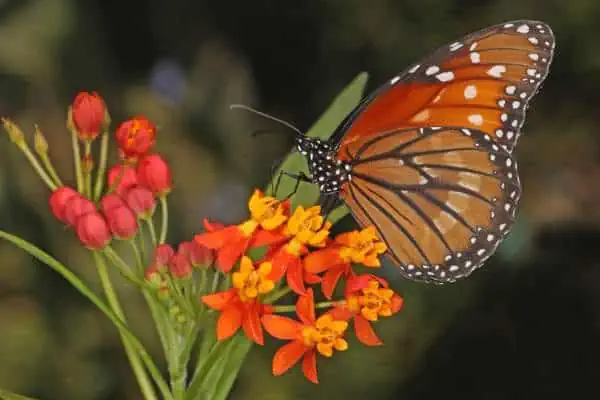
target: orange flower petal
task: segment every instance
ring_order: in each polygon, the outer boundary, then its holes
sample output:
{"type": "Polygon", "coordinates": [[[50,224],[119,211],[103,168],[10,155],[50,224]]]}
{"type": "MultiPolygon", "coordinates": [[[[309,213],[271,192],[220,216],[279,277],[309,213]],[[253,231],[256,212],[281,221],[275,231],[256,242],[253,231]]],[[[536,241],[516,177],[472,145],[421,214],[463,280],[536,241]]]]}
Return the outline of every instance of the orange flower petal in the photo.
{"type": "Polygon", "coordinates": [[[306,325],[314,325],[316,321],[315,314],[313,289],[307,289],[305,294],[299,297],[296,304],[296,313],[301,321],[306,325]]]}
{"type": "Polygon", "coordinates": [[[263,315],[261,320],[266,331],[275,338],[285,340],[293,340],[300,337],[303,325],[299,322],[290,318],[276,315],[263,315]]]}
{"type": "Polygon", "coordinates": [[[403,298],[396,294],[392,297],[392,304],[391,308],[393,313],[399,312],[403,305],[403,298]]]}
{"type": "Polygon", "coordinates": [[[313,349],[312,351],[306,352],[303,359],[302,366],[302,370],[306,378],[314,384],[318,384],[317,369],[317,354],[313,349]]]}
{"type": "Polygon", "coordinates": [[[332,247],[319,250],[311,253],[304,258],[304,268],[309,272],[314,273],[318,273],[322,272],[339,264],[343,263],[339,253],[339,247],[332,247]]]}
{"type": "Polygon", "coordinates": [[[319,275],[304,271],[304,281],[309,284],[312,285],[320,283],[322,280],[322,279],[319,275]]]}
{"type": "Polygon", "coordinates": [[[205,304],[210,308],[216,310],[221,310],[231,301],[235,294],[234,290],[230,289],[230,290],[223,292],[219,292],[212,294],[202,296],[201,301],[205,304]]]}
{"type": "Polygon", "coordinates": [[[333,320],[348,321],[354,317],[354,313],[348,309],[345,305],[341,305],[337,304],[326,313],[330,314],[333,320]]]}
{"type": "Polygon", "coordinates": [[[252,247],[267,246],[273,245],[279,243],[281,243],[286,240],[286,236],[284,236],[281,230],[270,231],[259,229],[254,235],[251,245],[252,247]]]}
{"type": "Polygon", "coordinates": [[[337,267],[329,270],[324,274],[321,286],[322,291],[325,297],[330,300],[332,297],[336,286],[340,278],[345,271],[344,267],[341,268],[337,267]]]}
{"type": "Polygon", "coordinates": [[[286,277],[288,286],[297,294],[301,296],[305,294],[306,290],[304,283],[304,276],[301,262],[299,259],[295,259],[287,268],[287,273],[286,277]]]}
{"type": "Polygon", "coordinates": [[[280,247],[272,256],[270,259],[272,266],[272,270],[267,279],[275,281],[279,281],[287,271],[289,264],[293,262],[296,258],[291,255],[285,251],[283,247],[280,247]]]}
{"type": "Polygon", "coordinates": [[[218,230],[222,230],[225,226],[224,224],[216,222],[211,222],[207,219],[205,218],[203,222],[205,229],[208,232],[213,232],[218,230]]]}
{"type": "Polygon", "coordinates": [[[224,308],[221,313],[218,320],[217,325],[217,339],[222,340],[226,339],[234,335],[240,327],[242,323],[242,310],[236,305],[231,305],[224,308]]]}
{"type": "Polygon", "coordinates": [[[364,344],[368,346],[379,346],[383,344],[383,343],[376,334],[372,327],[370,322],[367,319],[360,315],[356,315],[354,319],[354,323],[355,333],[358,340],[364,344]]]}
{"type": "Polygon", "coordinates": [[[301,359],[308,349],[301,340],[296,340],[281,347],[274,355],[273,360],[272,369],[273,375],[278,376],[284,373],[288,370],[301,359]]]}
{"type": "Polygon", "coordinates": [[[235,264],[246,250],[250,241],[244,237],[236,242],[229,244],[218,251],[217,260],[217,264],[224,273],[228,273],[233,268],[235,264]]]}
{"type": "Polygon", "coordinates": [[[259,312],[259,304],[254,304],[248,309],[244,315],[242,325],[244,331],[248,338],[260,345],[264,345],[264,341],[263,332],[260,319],[259,312]]]}
{"type": "Polygon", "coordinates": [[[219,230],[210,231],[203,233],[195,235],[194,240],[199,244],[203,246],[207,247],[211,249],[218,249],[233,241],[237,241],[242,235],[237,226],[229,226],[219,230]]]}

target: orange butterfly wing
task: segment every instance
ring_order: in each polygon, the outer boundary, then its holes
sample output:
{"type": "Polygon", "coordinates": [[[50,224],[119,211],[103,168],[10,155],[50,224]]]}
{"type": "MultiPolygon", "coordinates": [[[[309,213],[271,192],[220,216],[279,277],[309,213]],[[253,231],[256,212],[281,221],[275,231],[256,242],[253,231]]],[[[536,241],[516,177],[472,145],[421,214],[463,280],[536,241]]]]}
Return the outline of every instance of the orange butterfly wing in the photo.
{"type": "Polygon", "coordinates": [[[409,279],[443,283],[467,276],[490,256],[511,227],[520,195],[520,185],[516,163],[510,154],[516,144],[529,102],[547,75],[555,44],[551,29],[545,23],[534,21],[513,21],[485,29],[439,49],[384,85],[361,103],[332,136],[331,142],[338,144],[336,158],[352,165],[351,181],[342,185],[339,195],[362,226],[374,225],[388,246],[388,254],[409,279]]]}
{"type": "Polygon", "coordinates": [[[374,225],[380,236],[388,245],[388,253],[404,274],[411,279],[441,282],[449,282],[468,275],[485,261],[495,250],[499,242],[509,231],[520,195],[520,186],[516,163],[510,154],[483,132],[462,128],[410,128],[371,139],[358,150],[360,157],[353,163],[351,180],[344,185],[340,196],[362,226],[374,225]]]}
{"type": "Polygon", "coordinates": [[[547,75],[552,58],[555,41],[550,27],[543,22],[522,20],[497,25],[469,35],[458,41],[438,49],[420,63],[414,65],[376,91],[359,106],[333,136],[341,140],[340,159],[347,159],[370,137],[408,127],[445,126],[463,127],[478,130],[488,134],[499,144],[511,152],[516,143],[525,118],[526,107],[547,75]]]}

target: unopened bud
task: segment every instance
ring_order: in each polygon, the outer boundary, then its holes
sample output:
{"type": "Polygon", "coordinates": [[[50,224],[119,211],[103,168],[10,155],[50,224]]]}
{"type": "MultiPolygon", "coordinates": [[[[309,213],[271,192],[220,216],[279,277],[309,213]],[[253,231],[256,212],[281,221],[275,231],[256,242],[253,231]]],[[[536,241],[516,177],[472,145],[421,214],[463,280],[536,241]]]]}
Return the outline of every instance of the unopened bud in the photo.
{"type": "Polygon", "coordinates": [[[41,156],[47,154],[49,148],[48,143],[43,134],[37,125],[35,125],[34,144],[34,148],[37,154],[41,156]]]}
{"type": "Polygon", "coordinates": [[[24,135],[20,128],[11,120],[3,117],[2,121],[4,128],[8,134],[11,141],[18,145],[16,146],[22,147],[25,143],[24,135]]]}

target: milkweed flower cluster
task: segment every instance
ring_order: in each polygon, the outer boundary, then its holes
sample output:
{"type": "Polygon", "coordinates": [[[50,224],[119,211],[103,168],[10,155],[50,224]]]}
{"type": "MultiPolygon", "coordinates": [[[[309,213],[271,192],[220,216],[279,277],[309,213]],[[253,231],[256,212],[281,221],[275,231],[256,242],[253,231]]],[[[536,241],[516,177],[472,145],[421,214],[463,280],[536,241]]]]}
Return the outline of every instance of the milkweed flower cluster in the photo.
{"type": "Polygon", "coordinates": [[[153,399],[156,387],[165,399],[196,398],[207,393],[227,393],[233,381],[227,374],[236,375],[243,357],[232,362],[233,352],[242,343],[264,344],[269,337],[287,341],[273,356],[273,375],[281,375],[299,362],[307,379],[317,384],[317,360],[348,349],[347,333],[353,331],[360,342],[371,347],[383,344],[371,326],[381,318],[393,315],[401,309],[403,299],[391,289],[386,281],[372,273],[380,266],[380,257],[387,249],[372,227],[332,236],[332,224],[322,215],[320,206],[292,208],[290,200],[281,200],[255,189],[248,201],[248,218],[238,224],[226,225],[205,219],[202,232],[179,244],[167,243],[168,217],[167,198],[174,185],[168,160],[155,149],[158,133],[156,125],[144,116],[135,116],[122,122],[112,132],[110,117],[104,99],[96,93],[80,92],[68,109],[66,125],[71,137],[76,182],[64,183],[52,165],[49,146],[42,131],[35,126],[33,152],[22,129],[10,119],[1,119],[9,138],[23,154],[49,190],[48,209],[58,222],[69,229],[82,246],[90,251],[102,282],[107,304],[96,298],[91,289],[67,267],[31,244],[0,230],[0,236],[18,245],[59,271],[100,308],[117,326],[144,398],[153,399]],[[139,340],[131,332],[105,268],[114,268],[131,284],[138,288],[147,302],[165,353],[169,376],[168,384],[139,340]],[[187,375],[197,341],[201,344],[194,373],[187,375]],[[112,145],[117,156],[113,162],[107,156],[112,145]],[[154,227],[159,215],[160,232],[154,227]]]}
{"type": "Polygon", "coordinates": [[[319,205],[307,208],[300,206],[291,211],[289,201],[280,201],[256,189],[248,203],[250,218],[238,225],[217,226],[205,220],[206,232],[195,236],[194,242],[216,252],[216,267],[224,273],[231,273],[233,286],[225,291],[205,295],[201,299],[207,306],[220,313],[216,329],[218,340],[226,340],[241,328],[248,338],[259,345],[264,343],[263,327],[272,337],[291,341],[279,349],[273,359],[273,374],[280,375],[302,359],[302,369],[306,378],[314,383],[318,383],[316,365],[317,355],[331,357],[335,351],[345,351],[349,345],[344,338],[348,327],[352,322],[357,339],[369,347],[383,344],[370,325],[382,317],[387,317],[401,310],[403,299],[391,290],[386,281],[372,274],[357,273],[361,266],[371,270],[380,266],[379,258],[386,250],[386,246],[377,236],[373,228],[343,233],[332,238],[330,234],[331,224],[323,218],[319,205]],[[277,314],[291,310],[289,306],[280,306],[278,302],[289,292],[293,292],[298,297],[295,306],[291,307],[296,313],[298,320],[277,314]],[[335,288],[343,278],[345,285],[343,297],[336,301],[315,302],[315,287],[329,300],[333,298],[335,288]],[[248,256],[255,249],[262,249],[261,255],[253,259],[248,256]],[[315,314],[316,309],[325,310],[318,318],[315,314]]]}

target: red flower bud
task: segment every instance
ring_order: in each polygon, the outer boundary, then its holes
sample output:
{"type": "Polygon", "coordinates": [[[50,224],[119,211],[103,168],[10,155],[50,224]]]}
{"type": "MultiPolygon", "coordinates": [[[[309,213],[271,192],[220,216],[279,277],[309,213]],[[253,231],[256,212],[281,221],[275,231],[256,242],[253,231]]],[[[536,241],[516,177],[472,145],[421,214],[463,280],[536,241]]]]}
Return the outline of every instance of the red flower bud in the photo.
{"type": "Polygon", "coordinates": [[[140,184],[148,188],[156,195],[165,195],[170,192],[172,185],[172,180],[171,171],[164,159],[157,154],[152,154],[141,159],[137,168],[138,180],[140,184]]]}
{"type": "Polygon", "coordinates": [[[99,212],[95,211],[80,217],[77,222],[76,231],[77,236],[83,245],[89,249],[96,250],[104,248],[111,241],[111,235],[106,221],[102,215],[99,212]]]}
{"type": "Polygon", "coordinates": [[[108,185],[111,189],[116,186],[115,191],[117,194],[121,194],[128,189],[138,184],[137,173],[134,167],[119,164],[114,166],[109,170],[107,175],[108,185]]]}
{"type": "Polygon", "coordinates": [[[183,279],[189,278],[192,273],[192,268],[191,264],[189,260],[183,252],[179,251],[171,257],[169,264],[169,271],[174,278],[183,279]]]}
{"type": "Polygon", "coordinates": [[[152,265],[159,269],[160,269],[166,266],[175,253],[173,248],[167,244],[162,244],[157,246],[154,253],[154,257],[152,265]]]}
{"type": "Polygon", "coordinates": [[[77,191],[70,187],[66,186],[62,186],[54,191],[50,197],[49,202],[52,214],[60,221],[66,224],[68,223],[65,215],[66,209],[66,202],[74,196],[79,195],[77,191]]]}
{"type": "Polygon", "coordinates": [[[65,204],[65,219],[68,225],[73,226],[77,226],[79,218],[84,215],[95,212],[96,210],[94,203],[77,193],[77,194],[69,198],[65,204]]]}
{"type": "Polygon", "coordinates": [[[136,186],[129,189],[125,194],[124,199],[126,203],[134,212],[139,218],[150,218],[154,212],[156,203],[153,193],[147,188],[140,186],[136,186]]]}
{"type": "Polygon", "coordinates": [[[156,126],[144,117],[135,117],[122,123],[116,130],[116,138],[122,158],[127,159],[134,159],[143,156],[148,153],[154,144],[156,132],[156,126]]]}
{"type": "Polygon", "coordinates": [[[107,195],[103,196],[100,202],[100,207],[104,214],[108,213],[114,208],[126,206],[124,200],[117,194],[112,193],[107,195]]]}
{"type": "Polygon", "coordinates": [[[138,227],[137,219],[133,211],[125,205],[113,205],[113,207],[104,211],[104,214],[110,230],[116,238],[126,240],[133,238],[136,234],[138,227]]]}
{"type": "Polygon", "coordinates": [[[208,266],[212,264],[214,259],[214,252],[206,247],[199,244],[195,241],[188,241],[182,242],[179,246],[178,251],[184,253],[191,263],[193,267],[197,267],[208,266]]]}
{"type": "Polygon", "coordinates": [[[106,107],[103,99],[96,93],[80,92],[76,96],[72,105],[72,120],[80,138],[84,140],[93,140],[98,136],[103,126],[106,116],[106,107]]]}

